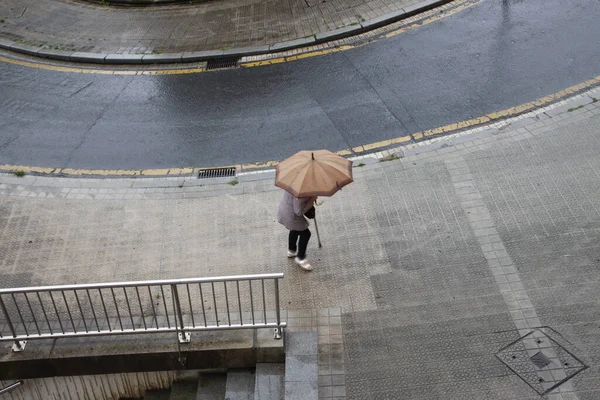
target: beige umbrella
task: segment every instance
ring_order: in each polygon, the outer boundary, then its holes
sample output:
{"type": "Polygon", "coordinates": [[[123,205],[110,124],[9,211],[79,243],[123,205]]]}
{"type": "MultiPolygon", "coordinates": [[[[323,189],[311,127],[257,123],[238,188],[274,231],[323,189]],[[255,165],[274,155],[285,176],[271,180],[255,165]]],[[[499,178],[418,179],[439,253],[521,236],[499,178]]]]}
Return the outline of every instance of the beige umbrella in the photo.
{"type": "Polygon", "coordinates": [[[276,168],[276,174],[275,185],[287,191],[297,198],[319,196],[331,196],[347,184],[353,182],[352,171],[352,162],[327,150],[316,150],[314,151],[301,151],[278,164],[276,168]]]}
{"type": "MultiPolygon", "coordinates": [[[[275,185],[287,191],[297,198],[321,196],[331,196],[347,184],[353,182],[352,171],[352,161],[346,159],[326,150],[318,150],[314,151],[301,151],[278,164],[276,168],[276,174],[275,185]]],[[[318,241],[318,247],[322,248],[316,216],[314,220],[318,241]]]]}

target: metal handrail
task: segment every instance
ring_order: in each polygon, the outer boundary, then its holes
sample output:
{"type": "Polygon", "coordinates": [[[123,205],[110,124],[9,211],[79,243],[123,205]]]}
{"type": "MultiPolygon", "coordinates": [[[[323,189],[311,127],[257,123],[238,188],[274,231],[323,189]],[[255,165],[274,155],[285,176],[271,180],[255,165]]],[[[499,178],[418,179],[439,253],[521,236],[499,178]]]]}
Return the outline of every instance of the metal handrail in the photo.
{"type": "Polygon", "coordinates": [[[18,381],[3,388],[0,388],[0,395],[7,393],[23,385],[23,381],[18,381]]]}
{"type": "Polygon", "coordinates": [[[27,340],[143,333],[155,333],[176,332],[181,343],[190,342],[190,331],[274,328],[276,340],[280,338],[286,323],[281,321],[279,291],[279,279],[284,278],[282,273],[269,274],[245,275],[219,277],[66,285],[0,289],[0,330],[4,321],[10,332],[0,332],[0,341],[14,341],[13,351],[23,351],[27,340]],[[264,282],[273,282],[272,291],[264,282]]]}
{"type": "Polygon", "coordinates": [[[241,275],[201,278],[190,278],[166,280],[153,280],[141,281],[119,282],[84,284],[61,285],[51,286],[27,287],[12,288],[0,289],[0,295],[4,294],[29,292],[44,291],[77,290],[103,288],[112,288],[142,286],[149,286],[194,283],[207,283],[214,282],[233,281],[267,279],[273,279],[277,278],[282,279],[285,275],[282,273],[272,273],[270,274],[241,275]]]}

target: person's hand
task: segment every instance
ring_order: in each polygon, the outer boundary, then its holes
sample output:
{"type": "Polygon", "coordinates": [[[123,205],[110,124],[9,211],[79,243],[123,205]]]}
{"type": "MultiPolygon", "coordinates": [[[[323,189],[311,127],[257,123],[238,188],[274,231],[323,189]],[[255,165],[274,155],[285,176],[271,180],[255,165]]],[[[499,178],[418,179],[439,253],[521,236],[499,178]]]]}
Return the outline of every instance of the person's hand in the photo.
{"type": "Polygon", "coordinates": [[[310,201],[310,204],[315,204],[318,198],[317,196],[313,196],[315,197],[311,197],[309,201],[310,201]]]}

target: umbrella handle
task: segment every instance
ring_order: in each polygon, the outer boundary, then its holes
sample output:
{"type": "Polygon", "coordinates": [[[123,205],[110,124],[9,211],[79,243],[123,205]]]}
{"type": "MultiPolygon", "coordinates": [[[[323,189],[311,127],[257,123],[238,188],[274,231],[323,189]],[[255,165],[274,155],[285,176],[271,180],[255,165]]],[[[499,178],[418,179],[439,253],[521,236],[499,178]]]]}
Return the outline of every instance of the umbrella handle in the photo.
{"type": "Polygon", "coordinates": [[[320,240],[320,236],[318,228],[318,222],[317,224],[316,213],[315,216],[314,221],[315,225],[315,229],[317,234],[318,246],[320,248],[322,248],[322,245],[320,240]]]}

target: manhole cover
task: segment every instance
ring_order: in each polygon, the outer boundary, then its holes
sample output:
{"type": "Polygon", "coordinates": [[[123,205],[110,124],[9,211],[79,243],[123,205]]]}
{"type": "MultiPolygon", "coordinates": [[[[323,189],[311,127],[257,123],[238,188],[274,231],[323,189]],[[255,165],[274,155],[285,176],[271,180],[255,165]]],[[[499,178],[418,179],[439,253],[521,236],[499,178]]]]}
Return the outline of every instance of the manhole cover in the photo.
{"type": "Polygon", "coordinates": [[[237,57],[236,58],[232,58],[212,59],[207,61],[207,65],[205,69],[210,70],[237,67],[239,59],[241,58],[237,57]]]}
{"type": "Polygon", "coordinates": [[[202,179],[205,178],[231,177],[235,176],[235,171],[236,171],[235,167],[227,167],[223,168],[216,168],[200,169],[199,171],[198,178],[202,179]]]}
{"type": "Polygon", "coordinates": [[[549,335],[553,330],[549,328],[540,328],[532,331],[526,335],[509,344],[497,352],[495,356],[540,395],[544,395],[570,379],[588,367],[577,357],[549,335]]]}

